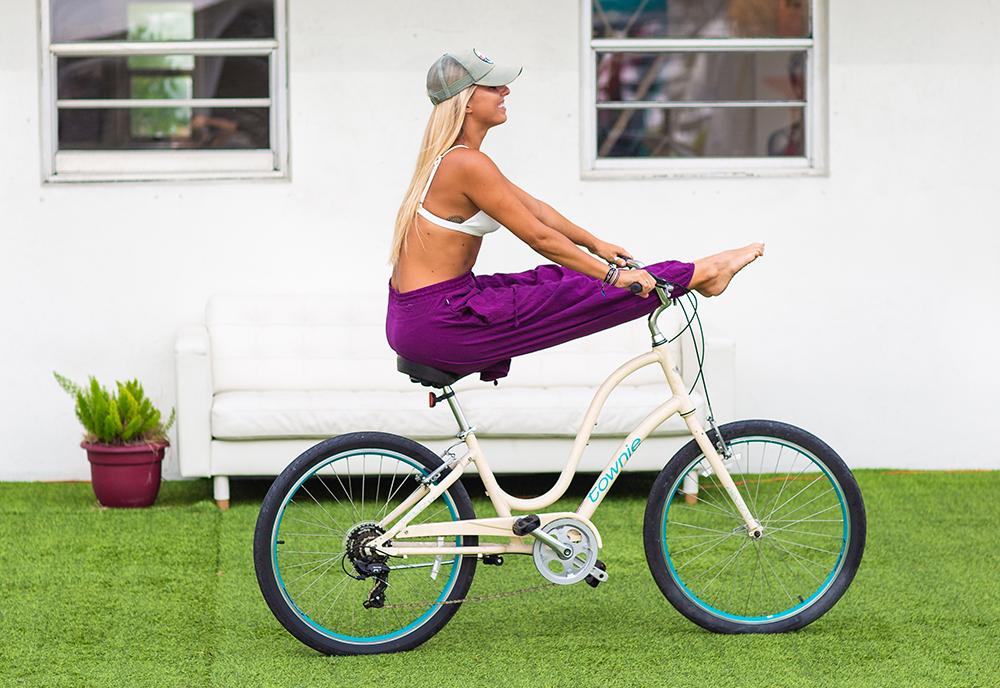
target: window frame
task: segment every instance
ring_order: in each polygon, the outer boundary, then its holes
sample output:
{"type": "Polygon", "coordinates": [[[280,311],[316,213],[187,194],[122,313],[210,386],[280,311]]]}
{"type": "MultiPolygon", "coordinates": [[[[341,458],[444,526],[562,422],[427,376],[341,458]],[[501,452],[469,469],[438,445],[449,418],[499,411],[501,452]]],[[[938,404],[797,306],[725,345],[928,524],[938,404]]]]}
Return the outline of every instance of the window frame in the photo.
{"type": "MultiPolygon", "coordinates": [[[[56,43],[51,42],[50,0],[39,0],[41,171],[43,183],[240,179],[287,179],[289,174],[288,89],[288,40],[287,0],[273,0],[275,28],[273,39],[199,39],[187,41],[140,42],[136,41],[87,41],[56,43]],[[67,102],[58,100],[57,60],[62,57],[161,55],[165,54],[207,56],[264,56],[269,58],[269,98],[203,99],[171,100],[170,105],[211,107],[237,104],[269,108],[270,147],[265,149],[85,150],[58,150],[58,109],[67,102]]],[[[113,101],[118,105],[138,102],[123,99],[113,101]]],[[[81,100],[75,106],[95,102],[81,100]]],[[[141,105],[148,107],[151,101],[142,101],[141,105]]]]}
{"type": "Polygon", "coordinates": [[[580,52],[581,102],[581,179],[633,179],[667,177],[775,177],[828,176],[828,116],[827,112],[828,64],[826,32],[828,0],[809,0],[813,38],[732,38],[592,39],[592,0],[580,0],[581,33],[580,52]],[[805,127],[805,155],[793,157],[634,158],[597,156],[597,120],[596,55],[601,52],[662,52],[783,51],[790,50],[806,52],[806,97],[803,116],[805,127]]]}

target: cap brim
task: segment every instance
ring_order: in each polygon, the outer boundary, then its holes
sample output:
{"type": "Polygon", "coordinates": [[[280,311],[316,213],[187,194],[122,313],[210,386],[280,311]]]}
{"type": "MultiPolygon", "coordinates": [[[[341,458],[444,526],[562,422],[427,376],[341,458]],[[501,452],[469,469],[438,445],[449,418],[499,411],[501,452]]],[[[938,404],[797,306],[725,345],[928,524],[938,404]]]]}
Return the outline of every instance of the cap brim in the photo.
{"type": "Polygon", "coordinates": [[[490,86],[500,86],[505,85],[511,82],[519,76],[524,67],[506,67],[497,65],[486,75],[474,83],[479,85],[490,86]]]}

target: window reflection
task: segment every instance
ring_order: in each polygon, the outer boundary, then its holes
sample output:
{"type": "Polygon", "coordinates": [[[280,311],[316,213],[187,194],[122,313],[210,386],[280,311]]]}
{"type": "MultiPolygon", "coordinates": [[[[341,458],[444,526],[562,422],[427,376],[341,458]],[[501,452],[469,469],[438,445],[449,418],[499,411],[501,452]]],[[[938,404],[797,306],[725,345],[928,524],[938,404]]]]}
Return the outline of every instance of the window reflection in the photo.
{"type": "Polygon", "coordinates": [[[682,109],[600,110],[598,114],[597,146],[599,157],[696,157],[701,158],[724,157],[804,156],[802,108],[707,108],[682,109]]]}
{"type": "Polygon", "coordinates": [[[266,149],[270,147],[269,109],[265,108],[109,108],[105,109],[67,109],[59,111],[59,148],[63,150],[115,150],[215,148],[220,149],[266,149]],[[185,119],[177,118],[173,110],[185,109],[185,119]]]}
{"type": "MultiPolygon", "coordinates": [[[[274,0],[197,0],[153,2],[137,2],[133,0],[49,0],[51,10],[52,42],[148,40],[168,40],[163,38],[143,38],[142,34],[131,31],[133,6],[145,5],[149,10],[159,8],[151,13],[165,18],[172,13],[189,13],[192,18],[192,39],[255,38],[274,38],[274,0]]],[[[151,24],[151,30],[163,25],[151,24]]]]}
{"type": "Polygon", "coordinates": [[[597,102],[643,101],[742,100],[800,100],[804,98],[802,73],[805,52],[778,51],[758,52],[700,52],[601,52],[596,56],[597,102]]]}
{"type": "MultiPolygon", "coordinates": [[[[126,58],[131,77],[129,81],[130,97],[134,99],[169,98],[192,98],[193,79],[190,73],[194,66],[194,57],[190,55],[141,55],[126,58]],[[167,72],[160,75],[157,71],[167,72]]],[[[133,2],[127,7],[128,29],[128,41],[167,41],[190,40],[194,38],[194,11],[192,2],[133,2]]],[[[190,107],[134,109],[130,114],[130,131],[132,139],[158,139],[190,136],[192,111],[190,107]]]]}
{"type": "MultiPolygon", "coordinates": [[[[641,53],[607,52],[596,55],[597,102],[685,102],[804,101],[806,56],[802,51],[770,51],[766,52],[679,52],[641,53]]],[[[648,108],[634,110],[601,108],[597,111],[598,134],[598,156],[603,157],[751,157],[804,155],[803,106],[784,107],[648,108]]]]}
{"type": "Polygon", "coordinates": [[[592,0],[592,38],[725,38],[810,37],[809,0],[592,0]]]}
{"type": "MultiPolygon", "coordinates": [[[[140,97],[130,81],[131,76],[159,75],[168,80],[184,75],[168,70],[138,70],[130,68],[129,58],[119,57],[59,58],[57,67],[58,99],[79,99],[83,98],[102,99],[140,97]]],[[[228,57],[194,56],[191,72],[193,98],[267,98],[269,91],[269,62],[267,56],[232,56],[228,57]]],[[[193,56],[168,56],[189,58],[193,56]]]]}

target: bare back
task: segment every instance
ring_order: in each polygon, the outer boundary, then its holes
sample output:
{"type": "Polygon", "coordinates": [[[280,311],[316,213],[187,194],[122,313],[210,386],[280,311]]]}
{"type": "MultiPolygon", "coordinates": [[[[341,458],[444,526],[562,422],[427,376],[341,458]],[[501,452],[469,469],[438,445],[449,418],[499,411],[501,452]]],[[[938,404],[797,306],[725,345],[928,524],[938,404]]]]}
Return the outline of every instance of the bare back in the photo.
{"type": "MultiPolygon", "coordinates": [[[[437,226],[418,215],[407,233],[405,250],[401,253],[390,280],[394,289],[403,293],[459,276],[472,269],[476,261],[483,238],[437,226]]],[[[462,191],[454,165],[448,165],[452,156],[463,154],[457,150],[443,159],[424,202],[424,206],[435,215],[453,222],[461,223],[476,214],[479,210],[462,191]]]]}

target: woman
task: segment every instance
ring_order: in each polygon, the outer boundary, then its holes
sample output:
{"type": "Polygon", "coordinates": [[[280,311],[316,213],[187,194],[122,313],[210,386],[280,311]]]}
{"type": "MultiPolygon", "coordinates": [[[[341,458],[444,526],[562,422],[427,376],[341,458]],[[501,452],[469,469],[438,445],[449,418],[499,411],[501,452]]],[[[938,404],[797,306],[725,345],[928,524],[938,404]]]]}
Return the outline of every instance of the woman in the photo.
{"type": "Polygon", "coordinates": [[[655,285],[654,275],[675,284],[674,297],[691,288],[706,296],[722,294],[735,273],[763,253],[763,244],[753,244],[690,263],[665,261],[648,265],[645,269],[619,269],[632,254],[621,246],[602,241],[507,180],[480,147],[488,130],[506,121],[505,97],[522,68],[498,67],[476,49],[440,57],[428,71],[427,90],[434,107],[424,137],[415,172],[397,217],[390,259],[392,264],[385,335],[392,349],[407,359],[460,375],[479,371],[483,381],[507,376],[512,357],[553,346],[650,314],[660,301],[648,298],[655,285]],[[520,273],[481,275],[471,273],[485,235],[502,226],[552,262],[520,273]],[[639,298],[627,289],[634,281],[642,286],[639,298]]]}

